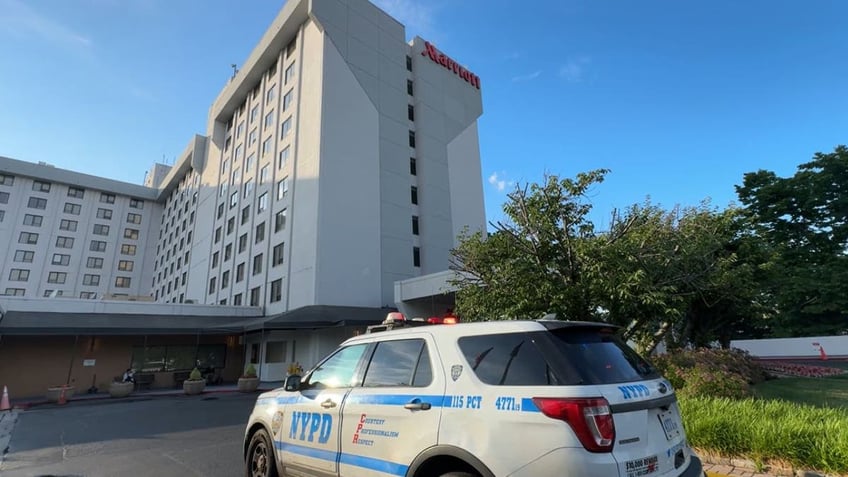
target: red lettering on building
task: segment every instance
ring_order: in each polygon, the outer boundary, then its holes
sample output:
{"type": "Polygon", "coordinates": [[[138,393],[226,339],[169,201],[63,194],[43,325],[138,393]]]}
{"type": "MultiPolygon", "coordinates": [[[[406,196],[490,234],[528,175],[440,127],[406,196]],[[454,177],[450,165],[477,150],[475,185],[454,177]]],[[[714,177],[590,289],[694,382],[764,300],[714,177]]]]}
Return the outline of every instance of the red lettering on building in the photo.
{"type": "Polygon", "coordinates": [[[481,88],[480,78],[443,53],[436,49],[434,45],[426,41],[421,56],[428,56],[434,62],[450,70],[459,77],[478,89],[481,88]]]}

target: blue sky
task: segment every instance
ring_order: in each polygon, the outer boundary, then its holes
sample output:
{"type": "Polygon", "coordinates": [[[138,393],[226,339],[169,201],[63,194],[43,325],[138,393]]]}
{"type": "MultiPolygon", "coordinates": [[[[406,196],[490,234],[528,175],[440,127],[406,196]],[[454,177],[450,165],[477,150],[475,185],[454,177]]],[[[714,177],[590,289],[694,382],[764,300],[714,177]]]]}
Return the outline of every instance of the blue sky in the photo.
{"type": "MultiPolygon", "coordinates": [[[[844,28],[848,3],[840,0],[654,1],[376,0],[379,5],[407,25],[407,36],[421,35],[481,76],[484,104],[480,136],[487,216],[498,220],[503,199],[514,184],[540,180],[545,173],[568,176],[595,168],[611,168],[607,181],[592,192],[596,222],[603,227],[611,210],[650,198],[663,206],[692,205],[709,198],[720,207],[735,199],[734,187],[745,172],[766,168],[787,176],[814,154],[848,142],[848,30],[844,28]]],[[[204,133],[207,109],[231,74],[230,63],[241,63],[284,3],[280,1],[185,0],[0,0],[0,154],[137,183],[154,161],[170,161],[182,151],[194,133],[204,133]]]]}

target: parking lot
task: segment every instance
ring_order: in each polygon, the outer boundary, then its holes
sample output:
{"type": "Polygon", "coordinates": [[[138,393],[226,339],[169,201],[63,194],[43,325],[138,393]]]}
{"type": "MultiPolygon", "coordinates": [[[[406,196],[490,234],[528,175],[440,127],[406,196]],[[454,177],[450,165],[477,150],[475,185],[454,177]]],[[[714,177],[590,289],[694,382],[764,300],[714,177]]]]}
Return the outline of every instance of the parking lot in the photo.
{"type": "Polygon", "coordinates": [[[257,395],[233,394],[206,395],[197,397],[178,396],[125,401],[108,400],[87,403],[72,402],[63,407],[37,407],[19,414],[6,457],[0,467],[0,474],[5,477],[78,476],[90,477],[131,475],[135,477],[152,476],[243,476],[241,449],[244,427],[257,395]]]}

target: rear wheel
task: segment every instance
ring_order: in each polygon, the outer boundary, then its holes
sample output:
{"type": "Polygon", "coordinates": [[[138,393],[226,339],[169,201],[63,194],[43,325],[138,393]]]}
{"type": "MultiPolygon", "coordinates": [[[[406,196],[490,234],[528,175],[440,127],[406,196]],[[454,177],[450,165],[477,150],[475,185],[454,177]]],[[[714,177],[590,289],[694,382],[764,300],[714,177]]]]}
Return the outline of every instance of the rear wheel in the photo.
{"type": "Polygon", "coordinates": [[[248,449],[247,458],[245,464],[245,473],[246,477],[276,477],[278,476],[274,453],[274,449],[270,437],[264,429],[259,429],[252,437],[248,449]]]}

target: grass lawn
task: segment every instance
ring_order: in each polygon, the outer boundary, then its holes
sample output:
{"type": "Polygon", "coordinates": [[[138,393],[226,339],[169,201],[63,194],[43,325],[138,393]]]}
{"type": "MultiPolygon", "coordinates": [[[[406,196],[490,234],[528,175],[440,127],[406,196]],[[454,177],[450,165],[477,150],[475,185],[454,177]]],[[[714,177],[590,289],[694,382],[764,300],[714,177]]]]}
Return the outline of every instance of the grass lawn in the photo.
{"type": "Polygon", "coordinates": [[[839,376],[820,378],[805,378],[799,377],[783,378],[767,381],[754,386],[754,396],[765,399],[777,399],[823,407],[835,407],[848,408],[848,373],[839,376]]]}

